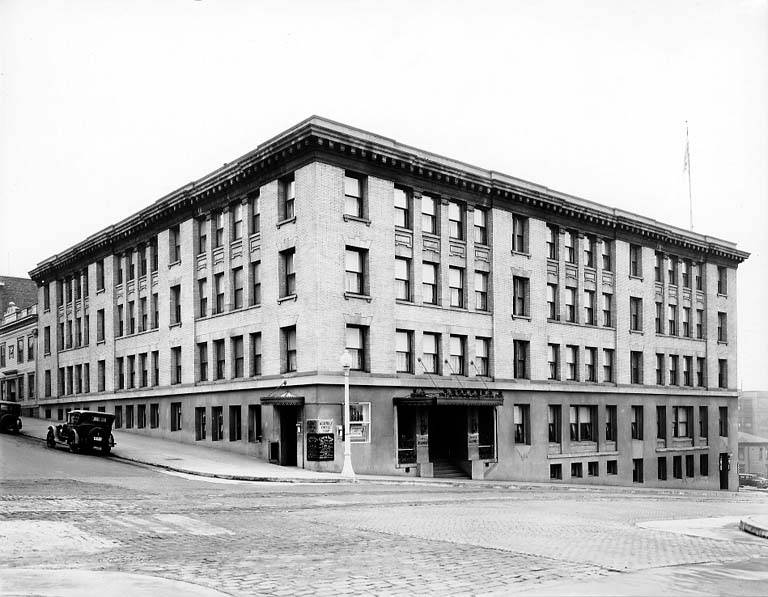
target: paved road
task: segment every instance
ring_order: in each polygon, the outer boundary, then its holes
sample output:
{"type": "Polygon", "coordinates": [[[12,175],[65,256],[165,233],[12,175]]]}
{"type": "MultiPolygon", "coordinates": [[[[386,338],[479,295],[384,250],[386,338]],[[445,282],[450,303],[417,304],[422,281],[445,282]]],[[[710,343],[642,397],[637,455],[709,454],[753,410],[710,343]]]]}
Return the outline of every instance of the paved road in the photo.
{"type": "Polygon", "coordinates": [[[160,577],[234,595],[341,594],[484,594],[517,592],[623,594],[659,593],[658,587],[695,587],[697,593],[720,593],[763,594],[768,577],[768,541],[734,531],[731,517],[712,524],[667,521],[768,513],[768,495],[758,492],[735,494],[676,492],[515,491],[490,487],[486,489],[379,485],[306,485],[201,481],[91,455],[73,455],[27,438],[0,435],[0,567],[16,568],[15,575],[0,570],[5,595],[24,586],[21,569],[67,568],[69,576],[96,571],[160,577]]]}

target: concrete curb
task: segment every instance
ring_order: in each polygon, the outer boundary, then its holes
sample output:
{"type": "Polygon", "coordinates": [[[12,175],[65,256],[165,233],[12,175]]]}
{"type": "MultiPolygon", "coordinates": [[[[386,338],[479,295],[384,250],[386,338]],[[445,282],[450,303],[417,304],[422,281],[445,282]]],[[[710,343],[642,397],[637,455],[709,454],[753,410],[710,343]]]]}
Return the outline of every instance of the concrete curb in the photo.
{"type": "Polygon", "coordinates": [[[742,531],[760,537],[768,539],[768,518],[763,522],[759,522],[753,517],[746,517],[739,522],[739,527],[742,531]]]}

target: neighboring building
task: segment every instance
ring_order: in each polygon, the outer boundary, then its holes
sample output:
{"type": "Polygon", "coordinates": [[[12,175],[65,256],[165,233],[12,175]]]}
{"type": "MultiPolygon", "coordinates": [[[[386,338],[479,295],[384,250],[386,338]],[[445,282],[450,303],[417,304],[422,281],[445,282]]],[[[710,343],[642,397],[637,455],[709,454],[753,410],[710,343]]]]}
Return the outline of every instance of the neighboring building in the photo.
{"type": "Polygon", "coordinates": [[[37,416],[37,395],[36,372],[37,342],[37,304],[21,309],[11,302],[4,314],[0,326],[0,400],[5,400],[22,403],[22,413],[31,416],[37,416]]]}
{"type": "Polygon", "coordinates": [[[738,461],[738,473],[744,473],[755,474],[768,477],[768,439],[743,432],[739,432],[738,461]]]}
{"type": "Polygon", "coordinates": [[[0,276],[0,314],[5,314],[12,302],[17,307],[22,309],[31,305],[36,304],[38,297],[38,291],[36,282],[28,278],[23,278],[7,276],[0,276]]]}
{"type": "Polygon", "coordinates": [[[754,435],[764,437],[768,437],[768,391],[739,391],[739,430],[754,435]]]}
{"type": "Polygon", "coordinates": [[[38,265],[31,274],[40,286],[39,332],[46,345],[40,360],[41,416],[61,419],[67,407],[86,406],[115,412],[118,428],[236,450],[283,464],[322,470],[340,470],[343,379],[339,356],[351,352],[352,456],[356,472],[432,476],[460,472],[474,478],[737,489],[737,470],[728,464],[737,447],[736,267],[749,256],[732,243],[677,228],[430,153],[314,116],[263,144],[250,153],[38,265]]]}

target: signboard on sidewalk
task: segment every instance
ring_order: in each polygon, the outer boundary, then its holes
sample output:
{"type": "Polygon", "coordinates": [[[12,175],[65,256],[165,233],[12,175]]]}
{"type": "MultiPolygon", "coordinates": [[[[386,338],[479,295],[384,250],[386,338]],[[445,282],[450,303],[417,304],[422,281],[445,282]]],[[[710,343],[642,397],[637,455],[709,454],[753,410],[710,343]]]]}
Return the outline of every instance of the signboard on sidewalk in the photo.
{"type": "Polygon", "coordinates": [[[335,436],[333,432],[333,419],[306,419],[307,461],[334,461],[335,436]]]}

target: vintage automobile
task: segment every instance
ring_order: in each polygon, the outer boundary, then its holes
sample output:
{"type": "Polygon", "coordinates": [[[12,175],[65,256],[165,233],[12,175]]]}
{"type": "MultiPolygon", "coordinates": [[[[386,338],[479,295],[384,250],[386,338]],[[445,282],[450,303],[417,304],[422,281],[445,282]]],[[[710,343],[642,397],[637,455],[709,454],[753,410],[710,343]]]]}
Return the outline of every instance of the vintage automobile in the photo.
{"type": "Polygon", "coordinates": [[[21,406],[19,403],[7,401],[0,401],[0,431],[5,432],[19,433],[22,427],[22,422],[20,417],[21,411],[21,406]]]}
{"type": "Polygon", "coordinates": [[[46,439],[47,447],[54,448],[59,444],[67,445],[72,453],[99,449],[105,455],[109,454],[115,443],[111,432],[114,419],[114,415],[105,413],[85,410],[75,410],[67,413],[67,421],[63,424],[49,426],[46,439]]]}

